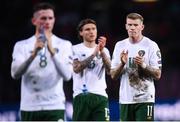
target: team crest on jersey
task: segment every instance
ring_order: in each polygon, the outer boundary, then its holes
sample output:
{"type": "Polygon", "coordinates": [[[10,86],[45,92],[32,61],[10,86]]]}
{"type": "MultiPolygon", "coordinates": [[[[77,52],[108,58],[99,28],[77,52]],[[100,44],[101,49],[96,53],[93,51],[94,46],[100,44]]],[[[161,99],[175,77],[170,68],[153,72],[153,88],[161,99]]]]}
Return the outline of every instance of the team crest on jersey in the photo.
{"type": "Polygon", "coordinates": [[[157,58],[161,58],[161,54],[159,49],[156,53],[156,55],[159,57],[157,58]]]}
{"type": "Polygon", "coordinates": [[[87,55],[85,54],[80,55],[84,57],[87,55]]]}
{"type": "Polygon", "coordinates": [[[138,55],[142,57],[145,55],[145,51],[143,50],[139,50],[138,55]]]}

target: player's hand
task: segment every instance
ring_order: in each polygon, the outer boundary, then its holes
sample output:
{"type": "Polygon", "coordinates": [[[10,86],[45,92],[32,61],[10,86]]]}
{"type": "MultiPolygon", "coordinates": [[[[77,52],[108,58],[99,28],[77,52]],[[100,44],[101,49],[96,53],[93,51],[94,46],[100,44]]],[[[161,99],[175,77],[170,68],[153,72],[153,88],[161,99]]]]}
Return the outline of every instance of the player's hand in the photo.
{"type": "Polygon", "coordinates": [[[52,57],[55,53],[55,50],[52,45],[52,38],[51,40],[52,33],[47,30],[45,30],[45,34],[47,39],[47,47],[52,57]]]}
{"type": "Polygon", "coordinates": [[[146,63],[145,65],[144,60],[142,56],[136,56],[134,59],[135,64],[136,64],[142,68],[146,68],[146,63]]]}
{"type": "Polygon", "coordinates": [[[106,44],[106,39],[107,41],[106,37],[102,36],[101,35],[98,39],[98,44],[100,53],[102,51],[103,51],[104,48],[106,44]]]}
{"type": "Polygon", "coordinates": [[[81,66],[80,61],[79,62],[76,58],[73,62],[73,70],[76,72],[80,66],[81,66]]]}
{"type": "Polygon", "coordinates": [[[92,55],[96,56],[99,52],[99,45],[97,45],[92,55]]]}
{"type": "Polygon", "coordinates": [[[126,64],[128,59],[128,51],[123,50],[120,55],[120,59],[122,63],[122,64],[126,64]]]}
{"type": "Polygon", "coordinates": [[[36,42],[35,43],[34,49],[32,55],[34,58],[36,56],[38,51],[44,47],[45,45],[42,41],[37,38],[36,42]]]}

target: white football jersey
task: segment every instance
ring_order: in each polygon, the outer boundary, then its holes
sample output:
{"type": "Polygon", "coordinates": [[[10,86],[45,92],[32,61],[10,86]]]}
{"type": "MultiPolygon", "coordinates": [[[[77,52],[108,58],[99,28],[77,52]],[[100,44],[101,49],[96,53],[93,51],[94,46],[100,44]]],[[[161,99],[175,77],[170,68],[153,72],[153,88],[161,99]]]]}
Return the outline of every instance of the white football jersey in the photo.
{"type": "MultiPolygon", "coordinates": [[[[63,90],[63,75],[62,71],[66,74],[70,76],[72,73],[72,59],[69,58],[72,57],[72,44],[68,41],[61,39],[54,35],[51,37],[52,41],[52,45],[56,52],[55,54],[52,58],[46,46],[45,50],[41,49],[26,71],[23,75],[22,77],[21,88],[21,102],[20,109],[23,110],[29,111],[44,110],[65,109],[65,96],[63,90]],[[45,55],[46,56],[42,58],[42,54],[44,50],[45,55]],[[40,65],[45,61],[46,65],[40,65]],[[57,67],[61,67],[61,71],[59,71],[57,67]]],[[[12,66],[11,70],[12,76],[16,70],[21,64],[29,58],[34,48],[34,47],[36,40],[35,36],[33,36],[28,39],[17,42],[15,45],[13,53],[13,59],[12,66]]]]}
{"type": "MultiPolygon", "coordinates": [[[[107,97],[106,91],[105,90],[107,86],[106,87],[105,74],[105,67],[103,66],[103,62],[101,56],[99,55],[97,55],[91,62],[83,71],[84,72],[76,73],[74,71],[73,76],[73,89],[74,93],[73,95],[74,97],[79,94],[84,92],[88,92],[100,95],[107,97]]],[[[76,60],[82,61],[88,57],[94,52],[95,48],[89,48],[87,47],[82,43],[78,44],[73,46],[73,59],[76,60]]],[[[104,51],[109,58],[110,58],[110,56],[109,52],[107,48],[104,48],[104,51]]]]}
{"type": "Polygon", "coordinates": [[[160,50],[157,44],[153,41],[146,37],[142,37],[144,38],[138,43],[134,44],[129,41],[129,38],[123,40],[116,43],[113,54],[112,63],[112,69],[116,68],[121,62],[120,57],[121,52],[124,50],[124,51],[128,51],[128,61],[126,65],[124,67],[120,81],[120,92],[119,90],[120,98],[120,103],[125,104],[139,103],[146,102],[154,102],[155,100],[155,90],[153,78],[145,75],[142,70],[139,69],[135,64],[133,60],[133,58],[139,55],[139,56],[143,56],[144,62],[148,65],[154,68],[158,69],[162,67],[160,50]]]}

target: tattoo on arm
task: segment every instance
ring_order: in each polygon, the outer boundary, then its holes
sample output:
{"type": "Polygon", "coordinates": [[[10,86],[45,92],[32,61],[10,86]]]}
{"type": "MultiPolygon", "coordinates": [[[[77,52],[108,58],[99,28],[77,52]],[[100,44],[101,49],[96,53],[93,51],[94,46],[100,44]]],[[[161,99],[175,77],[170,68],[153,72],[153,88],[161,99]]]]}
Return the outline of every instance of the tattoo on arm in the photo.
{"type": "Polygon", "coordinates": [[[124,67],[125,64],[120,63],[117,67],[117,68],[111,70],[111,78],[115,80],[119,78],[123,71],[124,67]]]}
{"type": "Polygon", "coordinates": [[[156,69],[150,66],[147,66],[144,70],[145,74],[148,76],[152,77],[156,80],[159,80],[161,76],[161,69],[156,69]]]}
{"type": "Polygon", "coordinates": [[[73,64],[74,65],[73,68],[74,72],[77,73],[82,72],[91,62],[95,56],[96,55],[92,55],[90,56],[84,60],[82,61],[74,61],[73,64]]]}
{"type": "Polygon", "coordinates": [[[110,74],[111,65],[111,61],[110,60],[104,52],[101,52],[101,56],[103,61],[103,63],[105,67],[107,74],[110,74]]]}

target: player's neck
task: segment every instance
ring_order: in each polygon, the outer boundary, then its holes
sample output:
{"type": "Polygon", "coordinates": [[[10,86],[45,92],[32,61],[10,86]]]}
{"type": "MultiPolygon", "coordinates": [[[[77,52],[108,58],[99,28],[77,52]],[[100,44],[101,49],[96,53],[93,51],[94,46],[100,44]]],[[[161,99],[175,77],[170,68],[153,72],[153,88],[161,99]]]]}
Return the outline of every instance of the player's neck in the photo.
{"type": "Polygon", "coordinates": [[[138,43],[143,39],[143,35],[141,35],[137,37],[129,37],[130,42],[133,43],[138,43]]]}
{"type": "MultiPolygon", "coordinates": [[[[54,34],[51,32],[45,32],[45,36],[46,35],[52,36],[54,34]]],[[[36,37],[38,37],[40,33],[39,31],[36,31],[35,34],[36,37]]]]}
{"type": "Polygon", "coordinates": [[[95,41],[90,42],[86,41],[83,42],[83,43],[86,47],[90,48],[94,48],[96,45],[95,41]]]}

